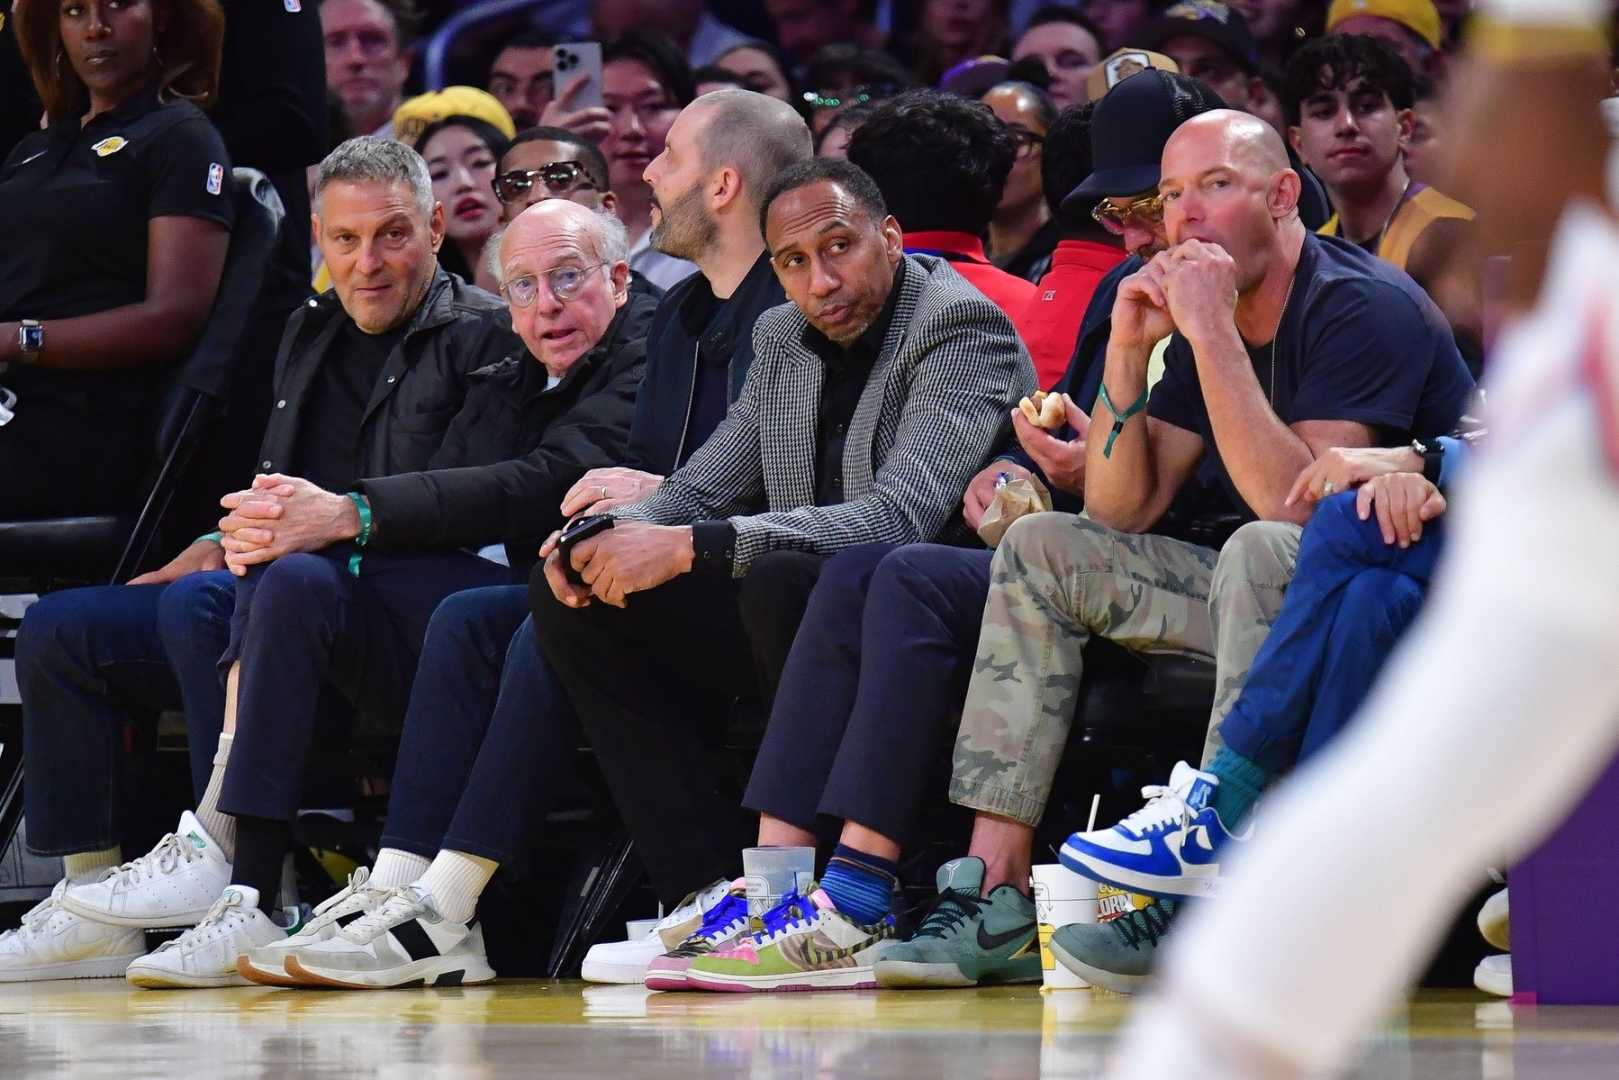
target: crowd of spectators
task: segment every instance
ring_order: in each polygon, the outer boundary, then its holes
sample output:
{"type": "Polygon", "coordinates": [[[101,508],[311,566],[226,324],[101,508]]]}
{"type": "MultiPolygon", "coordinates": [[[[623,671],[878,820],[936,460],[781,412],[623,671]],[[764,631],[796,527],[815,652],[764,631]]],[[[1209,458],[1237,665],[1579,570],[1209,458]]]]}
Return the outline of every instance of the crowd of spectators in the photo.
{"type": "Polygon", "coordinates": [[[1443,101],[1467,14],[1426,0],[1088,0],[1078,6],[922,0],[885,27],[861,1],[766,0],[759,12],[693,0],[593,0],[588,35],[533,17],[481,48],[481,86],[421,87],[423,45],[451,12],[395,0],[11,0],[0,24],[0,221],[14,239],[0,259],[0,515],[35,519],[137,509],[151,481],[154,410],[224,289],[244,167],[265,173],[287,211],[226,424],[235,442],[210,476],[217,531],[164,537],[162,555],[128,584],[48,590],[18,630],[29,845],[64,860],[63,881],[0,942],[0,979],[118,976],[152,987],[449,985],[495,978],[475,912],[488,881],[522,856],[586,743],[667,916],[646,939],[596,946],[586,976],[697,991],[1038,982],[1041,954],[1028,875],[1095,639],[1209,662],[1213,698],[1203,759],[1154,780],[1146,808],[1068,839],[1063,865],[1144,898],[1116,922],[1058,930],[1055,955],[1094,984],[1133,992],[1151,975],[1180,903],[1208,893],[1266,787],[1342,730],[1422,600],[1443,540],[1446,496],[1470,449],[1461,432],[1499,315],[1488,287],[1507,254],[1482,247],[1473,209],[1445,193],[1443,101]],[[281,889],[308,765],[362,727],[400,735],[377,858],[311,912],[281,889]],[[123,724],[146,708],[183,710],[196,802],[151,852],[124,852],[118,814],[123,724]],[[894,901],[923,806],[947,798],[974,818],[925,913],[907,920],[894,901]],[[839,837],[815,880],[750,913],[741,846],[812,847],[839,837]],[[741,804],[717,782],[737,700],[769,717],[741,804]],[[555,46],[601,41],[600,83],[567,82],[555,46]],[[147,954],[142,929],[190,928],[147,954]]]}

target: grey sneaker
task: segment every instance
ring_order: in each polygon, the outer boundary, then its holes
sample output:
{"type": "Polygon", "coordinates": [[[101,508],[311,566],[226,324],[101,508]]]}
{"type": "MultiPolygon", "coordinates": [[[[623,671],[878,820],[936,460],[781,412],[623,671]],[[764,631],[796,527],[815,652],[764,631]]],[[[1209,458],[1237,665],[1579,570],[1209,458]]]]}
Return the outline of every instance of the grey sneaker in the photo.
{"type": "Polygon", "coordinates": [[[1115,992],[1129,994],[1137,992],[1150,975],[1157,961],[1158,950],[1180,905],[1177,901],[1160,900],[1105,923],[1068,925],[1057,929],[1050,939],[1050,948],[1054,956],[1065,968],[1094,985],[1115,992]]]}
{"type": "Polygon", "coordinates": [[[877,983],[883,987],[966,987],[999,983],[1039,983],[1042,977],[1036,916],[1033,901],[1010,885],[997,886],[986,898],[981,895],[986,865],[976,856],[946,862],[937,873],[938,897],[910,940],[890,947],[873,967],[877,983]]]}

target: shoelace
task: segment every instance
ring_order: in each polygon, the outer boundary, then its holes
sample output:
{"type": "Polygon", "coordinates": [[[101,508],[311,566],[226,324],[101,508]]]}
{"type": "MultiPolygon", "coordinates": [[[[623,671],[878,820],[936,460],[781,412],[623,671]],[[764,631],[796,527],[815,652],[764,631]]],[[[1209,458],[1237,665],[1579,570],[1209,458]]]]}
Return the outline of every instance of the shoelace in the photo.
{"type": "Polygon", "coordinates": [[[747,902],[744,896],[731,894],[706,913],[703,921],[693,935],[697,938],[706,938],[723,935],[730,932],[738,922],[745,922],[747,915],[747,902]]]}
{"type": "Polygon", "coordinates": [[[239,890],[232,888],[226,890],[196,925],[188,929],[178,937],[163,943],[157,951],[169,950],[215,938],[220,932],[230,929],[231,916],[239,911],[244,901],[244,896],[239,890]]]}
{"type": "MultiPolygon", "coordinates": [[[[51,893],[23,915],[15,932],[20,934],[24,932],[38,932],[61,908],[60,899],[66,885],[65,879],[51,893]]],[[[1,939],[13,931],[0,934],[1,939]]]]}
{"type": "Polygon", "coordinates": [[[105,879],[120,885],[132,885],[140,881],[142,877],[153,877],[170,874],[182,864],[189,864],[200,856],[189,840],[172,833],[164,836],[151,851],[110,871],[105,879]]]}
{"type": "Polygon", "coordinates": [[[1155,901],[1144,908],[1132,911],[1108,923],[1119,935],[1125,944],[1132,949],[1139,949],[1144,942],[1153,947],[1165,935],[1179,907],[1165,908],[1161,902],[1155,901]]]}
{"type": "Polygon", "coordinates": [[[1183,793],[1169,786],[1149,785],[1141,788],[1143,797],[1148,800],[1145,806],[1126,817],[1119,823],[1118,827],[1140,834],[1172,826],[1185,828],[1195,816],[1187,804],[1183,793]]]}
{"type": "Polygon", "coordinates": [[[373,910],[351,923],[341,931],[341,935],[357,943],[362,943],[370,940],[406,918],[426,914],[436,915],[420,889],[413,885],[403,885],[388,891],[373,910]]]}
{"type": "Polygon", "coordinates": [[[778,905],[765,913],[761,918],[762,929],[750,936],[756,946],[771,942],[798,926],[812,921],[818,910],[796,891],[786,895],[778,905]]]}
{"type": "Polygon", "coordinates": [[[370,874],[369,868],[361,866],[349,875],[345,888],[315,907],[311,914],[316,917],[323,915],[357,893],[366,889],[370,874]]]}
{"type": "Polygon", "coordinates": [[[944,938],[949,932],[968,918],[975,917],[982,908],[988,905],[988,900],[947,887],[936,897],[913,937],[931,937],[944,938]]]}

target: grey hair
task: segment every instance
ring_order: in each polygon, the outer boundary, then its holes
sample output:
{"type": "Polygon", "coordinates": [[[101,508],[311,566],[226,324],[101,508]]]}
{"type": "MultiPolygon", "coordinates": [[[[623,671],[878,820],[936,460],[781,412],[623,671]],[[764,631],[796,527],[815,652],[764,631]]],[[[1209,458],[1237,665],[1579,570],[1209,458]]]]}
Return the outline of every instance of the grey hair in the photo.
{"type": "Polygon", "coordinates": [[[814,157],[813,137],[801,116],[787,104],[775,98],[749,90],[730,88],[710,92],[695,100],[692,107],[708,109],[712,114],[697,139],[704,166],[712,171],[728,166],[736,169],[742,180],[744,197],[757,206],[770,182],[787,168],[814,157]]]}
{"type": "Polygon", "coordinates": [[[430,173],[425,161],[413,148],[393,140],[367,135],[346,140],[330,152],[318,166],[314,194],[314,211],[319,214],[322,194],[326,186],[336,181],[392,183],[404,183],[410,188],[413,200],[424,218],[430,218],[435,204],[430,173]]]}
{"type": "MultiPolygon", "coordinates": [[[[598,207],[591,210],[593,225],[590,235],[595,257],[603,263],[606,270],[610,273],[611,267],[620,262],[628,263],[629,247],[627,228],[616,214],[598,207]]],[[[501,228],[486,242],[483,255],[484,266],[494,280],[504,283],[504,269],[501,262],[501,249],[505,236],[511,227],[509,223],[501,228]]]]}

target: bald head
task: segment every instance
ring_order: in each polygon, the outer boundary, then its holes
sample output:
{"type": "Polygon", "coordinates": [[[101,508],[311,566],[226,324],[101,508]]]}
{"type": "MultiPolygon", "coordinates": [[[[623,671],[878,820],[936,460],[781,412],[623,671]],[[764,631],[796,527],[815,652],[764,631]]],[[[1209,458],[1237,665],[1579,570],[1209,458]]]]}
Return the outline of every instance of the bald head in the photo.
{"type": "Polygon", "coordinates": [[[1253,114],[1225,109],[1200,114],[1188,120],[1175,130],[1164,148],[1164,162],[1168,162],[1173,154],[1193,155],[1210,160],[1221,160],[1245,170],[1251,169],[1266,177],[1291,167],[1286,148],[1276,129],[1253,114]]]}
{"type": "Polygon", "coordinates": [[[534,204],[517,216],[508,226],[493,237],[487,248],[491,268],[498,279],[505,280],[508,263],[515,253],[541,246],[563,237],[599,262],[609,265],[628,260],[628,241],[623,225],[615,215],[564,199],[553,198],[534,204]]]}
{"type": "Polygon", "coordinates": [[[1296,230],[1300,177],[1291,169],[1284,144],[1271,125],[1247,113],[1219,110],[1198,115],[1179,126],[1164,146],[1158,192],[1164,201],[1164,224],[1171,247],[1192,239],[1220,245],[1237,262],[1241,287],[1262,278],[1275,253],[1293,240],[1296,230]]]}
{"type": "Polygon", "coordinates": [[[686,110],[700,123],[694,140],[706,169],[734,168],[741,178],[745,194],[754,205],[771,180],[786,168],[815,156],[809,129],[798,113],[782,100],[744,89],[735,88],[715,91],[698,97],[686,110]]]}
{"type": "Polygon", "coordinates": [[[559,379],[603,339],[618,308],[626,302],[629,271],[624,227],[611,215],[562,199],[549,199],[524,210],[498,239],[498,273],[510,310],[513,329],[551,376],[559,379]]]}

